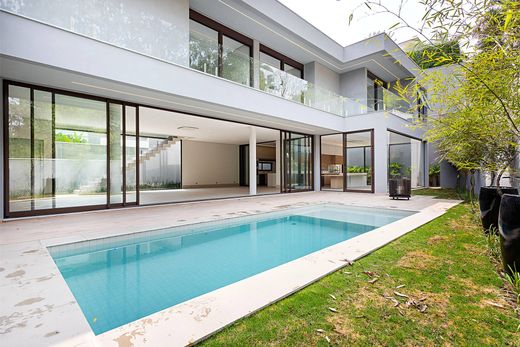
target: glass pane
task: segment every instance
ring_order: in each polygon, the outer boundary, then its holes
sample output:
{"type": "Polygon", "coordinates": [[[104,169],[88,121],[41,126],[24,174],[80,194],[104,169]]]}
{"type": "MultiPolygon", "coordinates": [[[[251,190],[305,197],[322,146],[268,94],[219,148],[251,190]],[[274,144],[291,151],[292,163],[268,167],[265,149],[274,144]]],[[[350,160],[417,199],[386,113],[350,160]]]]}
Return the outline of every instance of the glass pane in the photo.
{"type": "Polygon", "coordinates": [[[49,209],[54,207],[54,192],[55,188],[54,175],[54,143],[52,113],[52,94],[44,91],[34,90],[34,138],[33,149],[34,157],[33,161],[34,175],[34,209],[49,209]]]}
{"type": "Polygon", "coordinates": [[[190,67],[197,70],[217,76],[218,76],[218,57],[219,53],[218,36],[218,32],[190,19],[190,37],[189,41],[190,49],[190,67]]]}
{"type": "Polygon", "coordinates": [[[122,168],[123,162],[123,106],[119,104],[109,104],[110,128],[110,204],[123,203],[123,172],[122,168]]]}
{"type": "Polygon", "coordinates": [[[321,164],[321,190],[332,190],[343,191],[344,185],[343,166],[344,162],[343,149],[343,134],[335,134],[333,135],[321,136],[321,156],[320,160],[321,164]]]}
{"type": "Polygon", "coordinates": [[[126,178],[126,203],[136,203],[136,189],[137,185],[136,183],[137,175],[136,177],[137,169],[136,160],[137,156],[136,143],[137,145],[136,136],[136,107],[127,106],[125,107],[126,127],[126,166],[125,170],[126,178]]]}
{"type": "Polygon", "coordinates": [[[423,178],[423,168],[424,160],[421,141],[405,136],[391,132],[388,132],[389,136],[389,166],[388,171],[390,179],[407,179],[411,180],[411,188],[424,185],[423,178]]]}
{"type": "Polygon", "coordinates": [[[358,133],[352,133],[346,134],[346,146],[345,150],[346,160],[346,188],[352,190],[371,190],[372,186],[371,141],[372,143],[371,132],[362,132],[358,133]]]}
{"type": "Polygon", "coordinates": [[[102,205],[107,203],[106,185],[107,175],[107,134],[106,103],[99,101],[63,95],[55,94],[55,106],[56,130],[55,134],[56,152],[56,207],[67,207],[93,205],[102,205]]]}
{"type": "Polygon", "coordinates": [[[139,172],[140,204],[142,205],[173,201],[176,196],[174,193],[181,188],[181,140],[175,135],[179,130],[175,117],[172,117],[173,113],[165,111],[159,111],[152,109],[140,107],[139,128],[139,172]]]}
{"type": "Polygon", "coordinates": [[[271,66],[277,69],[280,69],[281,67],[281,61],[269,55],[262,52],[260,52],[260,62],[271,66]]]}
{"type": "Polygon", "coordinates": [[[301,75],[301,70],[292,66],[288,64],[284,64],[284,71],[296,77],[301,78],[302,74],[301,75]]]}
{"type": "Polygon", "coordinates": [[[291,134],[291,138],[289,147],[290,155],[290,186],[291,190],[308,190],[312,189],[312,165],[311,161],[312,155],[311,140],[309,136],[297,134],[291,134]]]}
{"type": "Polygon", "coordinates": [[[224,36],[223,39],[223,55],[222,59],[223,69],[223,77],[230,80],[246,85],[250,85],[251,62],[250,51],[250,47],[228,37],[224,36]]]}
{"type": "Polygon", "coordinates": [[[16,86],[9,86],[8,95],[8,126],[9,148],[9,211],[24,211],[31,210],[32,201],[31,182],[31,120],[30,89],[16,86]]]}

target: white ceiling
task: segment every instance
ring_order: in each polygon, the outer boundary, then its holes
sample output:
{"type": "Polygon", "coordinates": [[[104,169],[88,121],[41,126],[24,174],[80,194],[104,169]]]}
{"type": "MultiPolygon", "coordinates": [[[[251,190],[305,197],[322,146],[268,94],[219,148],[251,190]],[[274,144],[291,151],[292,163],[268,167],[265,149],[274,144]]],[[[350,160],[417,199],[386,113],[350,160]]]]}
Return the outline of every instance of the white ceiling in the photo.
{"type": "Polygon", "coordinates": [[[140,107],[139,112],[140,133],[143,135],[168,136],[174,136],[196,141],[231,144],[248,144],[251,128],[256,129],[257,142],[273,141],[280,138],[280,132],[277,130],[231,122],[189,115],[182,113],[161,110],[152,108],[140,107]],[[180,127],[193,127],[198,129],[180,129],[180,127]]]}

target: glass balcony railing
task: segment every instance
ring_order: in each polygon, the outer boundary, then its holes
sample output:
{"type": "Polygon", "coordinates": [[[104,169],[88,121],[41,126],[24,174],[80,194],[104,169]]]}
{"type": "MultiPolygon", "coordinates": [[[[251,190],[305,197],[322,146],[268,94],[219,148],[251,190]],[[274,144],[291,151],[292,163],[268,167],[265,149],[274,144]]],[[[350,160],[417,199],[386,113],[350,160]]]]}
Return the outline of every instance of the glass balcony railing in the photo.
{"type": "Polygon", "coordinates": [[[380,100],[356,100],[339,95],[329,90],[317,86],[310,82],[300,78],[266,63],[252,58],[238,49],[233,50],[220,46],[214,42],[206,42],[198,38],[190,42],[190,67],[197,70],[242,84],[254,87],[265,92],[320,110],[344,117],[365,114],[372,112],[384,110],[393,113],[402,118],[409,120],[414,119],[413,109],[406,99],[386,89],[382,91],[380,100]],[[219,58],[219,51],[222,51],[222,58],[219,58]]]}
{"type": "Polygon", "coordinates": [[[190,67],[197,70],[242,84],[254,87],[265,92],[327,112],[335,114],[342,117],[359,114],[363,114],[371,111],[367,106],[360,102],[341,96],[326,89],[317,86],[307,81],[259,60],[252,58],[238,49],[233,50],[223,47],[212,41],[201,40],[199,36],[197,39],[190,41],[190,67]],[[218,58],[221,51],[222,57],[218,58]]]}

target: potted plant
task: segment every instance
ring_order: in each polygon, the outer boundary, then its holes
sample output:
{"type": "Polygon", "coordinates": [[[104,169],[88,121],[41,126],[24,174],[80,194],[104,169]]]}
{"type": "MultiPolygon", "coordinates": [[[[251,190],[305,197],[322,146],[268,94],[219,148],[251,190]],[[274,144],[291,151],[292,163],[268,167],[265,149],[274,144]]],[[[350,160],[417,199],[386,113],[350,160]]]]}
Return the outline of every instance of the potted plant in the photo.
{"type": "Polygon", "coordinates": [[[409,199],[411,195],[411,182],[409,178],[402,177],[402,165],[397,162],[392,162],[389,166],[389,174],[391,178],[389,180],[389,195],[392,199],[401,198],[401,197],[409,199]]]}
{"type": "Polygon", "coordinates": [[[501,199],[498,226],[499,224],[499,231],[502,259],[505,273],[520,272],[520,214],[518,213],[520,210],[520,195],[504,194],[501,199]]]}
{"type": "Polygon", "coordinates": [[[440,184],[440,164],[436,163],[432,165],[431,165],[429,169],[429,185],[432,187],[438,187],[440,184]]]}

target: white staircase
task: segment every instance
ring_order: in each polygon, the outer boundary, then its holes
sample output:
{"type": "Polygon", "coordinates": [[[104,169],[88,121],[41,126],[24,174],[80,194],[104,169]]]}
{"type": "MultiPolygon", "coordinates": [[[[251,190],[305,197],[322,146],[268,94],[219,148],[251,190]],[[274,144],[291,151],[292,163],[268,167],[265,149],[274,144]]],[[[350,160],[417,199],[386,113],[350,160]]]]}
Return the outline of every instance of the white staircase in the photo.
{"type": "MultiPolygon", "coordinates": [[[[146,152],[139,157],[139,162],[142,163],[151,159],[155,157],[175,144],[181,139],[173,137],[169,137],[162,142],[156,147],[146,152]]],[[[80,195],[85,194],[91,194],[97,192],[102,192],[101,188],[106,185],[106,177],[100,177],[89,181],[85,184],[81,185],[79,188],[74,190],[74,194],[80,195]]],[[[127,162],[126,166],[126,170],[135,170],[136,160],[132,160],[127,162]]]]}
{"type": "MultiPolygon", "coordinates": [[[[162,152],[167,150],[179,141],[179,138],[172,137],[168,137],[166,140],[161,143],[156,147],[146,152],[139,157],[139,163],[142,163],[151,159],[155,157],[162,152]]],[[[127,161],[126,170],[131,170],[135,168],[136,164],[136,159],[127,161]]]]}

